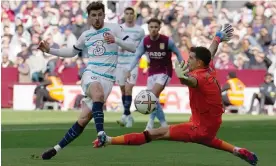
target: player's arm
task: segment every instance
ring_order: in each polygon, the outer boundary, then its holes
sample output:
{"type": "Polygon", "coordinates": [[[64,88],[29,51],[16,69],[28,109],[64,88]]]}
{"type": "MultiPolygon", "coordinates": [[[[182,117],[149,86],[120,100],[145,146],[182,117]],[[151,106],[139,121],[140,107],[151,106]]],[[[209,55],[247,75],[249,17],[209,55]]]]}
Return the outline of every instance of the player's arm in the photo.
{"type": "Polygon", "coordinates": [[[217,31],[215,36],[209,48],[209,50],[211,53],[212,59],[213,59],[217,51],[219,44],[224,41],[228,41],[232,38],[234,29],[233,28],[230,24],[225,24],[222,28],[222,30],[217,31]]]}
{"type": "Polygon", "coordinates": [[[179,50],[176,46],[174,42],[171,38],[169,38],[168,45],[169,49],[176,54],[177,58],[179,62],[182,62],[183,60],[182,56],[179,50]]]}
{"type": "Polygon", "coordinates": [[[119,25],[117,28],[116,26],[115,33],[115,43],[123,49],[134,53],[136,50],[136,46],[134,42],[132,42],[125,40],[129,38],[129,36],[124,34],[123,30],[119,25]]]}
{"type": "Polygon", "coordinates": [[[138,45],[139,47],[139,45],[144,38],[145,37],[145,33],[144,29],[141,29],[140,34],[140,36],[138,45]]]}
{"type": "Polygon", "coordinates": [[[145,52],[144,43],[144,39],[142,39],[139,45],[136,50],[135,54],[135,58],[132,62],[128,70],[130,72],[133,70],[138,63],[140,59],[145,52]]]}
{"type": "Polygon", "coordinates": [[[197,87],[197,79],[191,76],[187,76],[187,78],[179,78],[179,79],[181,83],[181,84],[186,85],[193,88],[197,87]]]}
{"type": "Polygon", "coordinates": [[[79,53],[80,52],[81,52],[84,47],[85,41],[85,37],[84,32],[79,38],[77,42],[73,47],[69,48],[62,48],[58,49],[50,48],[49,44],[45,41],[41,41],[38,47],[42,52],[44,52],[60,57],[73,57],[79,53]]]}
{"type": "Polygon", "coordinates": [[[183,61],[179,64],[178,60],[177,62],[176,60],[175,66],[175,70],[176,74],[179,79],[181,83],[181,84],[186,85],[190,87],[194,87],[193,88],[197,87],[198,81],[197,83],[197,79],[191,76],[190,76],[187,74],[189,71],[187,64],[185,65],[184,61],[183,61]]]}

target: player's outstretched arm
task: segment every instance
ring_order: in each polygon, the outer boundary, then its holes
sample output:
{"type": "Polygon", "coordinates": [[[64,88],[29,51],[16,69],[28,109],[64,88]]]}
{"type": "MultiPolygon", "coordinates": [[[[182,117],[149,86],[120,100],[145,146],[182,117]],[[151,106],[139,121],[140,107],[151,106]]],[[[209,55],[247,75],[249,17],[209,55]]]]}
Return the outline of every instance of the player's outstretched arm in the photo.
{"type": "Polygon", "coordinates": [[[179,62],[183,61],[182,55],[181,54],[179,50],[176,46],[174,42],[171,38],[169,38],[168,45],[169,49],[174,53],[175,53],[179,62]]]}
{"type": "Polygon", "coordinates": [[[76,44],[71,48],[62,48],[58,49],[50,48],[49,44],[45,41],[41,41],[39,44],[38,49],[39,49],[43,52],[44,52],[60,57],[72,57],[76,56],[79,52],[81,52],[83,47],[84,47],[85,38],[84,37],[84,32],[79,38],[76,44]]]}
{"type": "Polygon", "coordinates": [[[145,52],[144,45],[144,39],[142,39],[139,45],[136,50],[135,54],[135,58],[132,62],[128,70],[130,72],[133,70],[138,63],[140,59],[145,52]]]}
{"type": "Polygon", "coordinates": [[[233,29],[232,25],[228,24],[226,24],[221,28],[222,29],[218,31],[217,30],[216,35],[213,40],[209,48],[209,51],[211,52],[212,60],[215,55],[217,51],[219,44],[224,41],[228,41],[232,38],[234,29],[233,29]]]}
{"type": "Polygon", "coordinates": [[[179,79],[181,83],[181,84],[186,85],[190,87],[194,87],[193,88],[197,87],[197,79],[188,75],[187,75],[189,71],[188,65],[186,63],[186,66],[183,60],[180,64],[177,60],[175,63],[175,70],[176,74],[179,79]]]}

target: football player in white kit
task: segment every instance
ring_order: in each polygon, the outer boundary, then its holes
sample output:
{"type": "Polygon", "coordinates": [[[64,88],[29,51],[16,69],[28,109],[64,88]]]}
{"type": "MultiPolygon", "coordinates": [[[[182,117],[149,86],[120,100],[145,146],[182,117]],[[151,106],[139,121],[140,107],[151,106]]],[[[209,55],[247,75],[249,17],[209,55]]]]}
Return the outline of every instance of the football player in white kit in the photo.
{"type": "Polygon", "coordinates": [[[123,49],[135,53],[136,47],[135,43],[125,40],[130,37],[126,35],[118,24],[104,22],[105,15],[104,6],[101,2],[93,2],[87,6],[88,22],[91,26],[90,30],[84,31],[73,48],[65,48],[57,49],[49,48],[49,44],[44,41],[41,42],[38,48],[44,52],[61,57],[72,57],[78,54],[85,46],[88,50],[89,60],[87,67],[82,75],[81,86],[87,98],[82,101],[82,111],[77,121],[68,131],[63,138],[57,145],[43,153],[41,157],[45,160],[50,159],[57,154],[57,152],[66,146],[80,135],[90,120],[94,117],[95,125],[98,138],[103,146],[106,141],[106,136],[103,125],[104,121],[103,106],[112,89],[115,79],[115,71],[117,63],[119,45],[123,49]]]}
{"type": "MultiPolygon", "coordinates": [[[[138,73],[138,65],[132,70],[130,79],[126,81],[125,75],[131,63],[135,58],[135,54],[126,50],[120,48],[117,67],[116,72],[116,81],[117,83],[120,87],[122,95],[122,101],[124,108],[124,112],[121,119],[116,122],[122,126],[128,127],[132,127],[133,122],[133,118],[131,115],[130,109],[132,101],[132,90],[135,84],[136,84],[138,73]]],[[[144,30],[139,26],[135,24],[135,12],[133,8],[129,7],[127,7],[124,11],[124,17],[125,23],[121,25],[124,30],[124,33],[130,37],[126,40],[132,42],[133,42],[138,46],[141,40],[144,38],[145,34],[144,30]]]]}

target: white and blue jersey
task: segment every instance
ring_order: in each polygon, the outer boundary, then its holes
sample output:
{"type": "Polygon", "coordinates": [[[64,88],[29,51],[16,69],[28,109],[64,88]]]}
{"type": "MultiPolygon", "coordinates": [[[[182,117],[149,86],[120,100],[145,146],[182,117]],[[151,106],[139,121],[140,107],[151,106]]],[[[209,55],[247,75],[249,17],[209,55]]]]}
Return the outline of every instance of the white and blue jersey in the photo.
{"type": "Polygon", "coordinates": [[[85,71],[89,71],[96,75],[102,77],[111,81],[115,81],[115,76],[114,76],[118,58],[118,52],[119,46],[115,43],[109,44],[104,40],[104,36],[110,34],[111,34],[115,37],[122,39],[127,38],[127,37],[123,31],[122,26],[121,28],[118,24],[110,23],[104,23],[104,25],[101,29],[97,30],[92,27],[88,30],[83,32],[74,46],[74,49],[81,51],[86,47],[88,51],[89,61],[85,71]]]}
{"type": "MultiPolygon", "coordinates": [[[[128,36],[129,37],[125,40],[128,41],[133,42],[136,44],[136,48],[139,45],[140,41],[144,38],[145,34],[144,30],[139,26],[137,25],[132,26],[134,27],[129,27],[125,25],[127,24],[122,24],[121,27],[123,28],[124,34],[128,36]]],[[[135,58],[135,53],[132,53],[128,51],[121,49],[119,49],[118,58],[118,67],[128,68],[131,63],[135,58]]]]}

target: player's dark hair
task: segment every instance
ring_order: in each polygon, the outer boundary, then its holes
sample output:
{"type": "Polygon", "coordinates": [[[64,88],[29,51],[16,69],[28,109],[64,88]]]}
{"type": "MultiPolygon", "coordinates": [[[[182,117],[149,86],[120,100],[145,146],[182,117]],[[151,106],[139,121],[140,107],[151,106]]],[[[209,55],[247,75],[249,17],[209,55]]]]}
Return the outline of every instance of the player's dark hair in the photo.
{"type": "Polygon", "coordinates": [[[152,18],[148,20],[147,23],[148,24],[150,24],[152,22],[158,23],[160,26],[162,22],[158,19],[156,18],[152,18]]]}
{"type": "Polygon", "coordinates": [[[129,11],[133,11],[131,12],[135,13],[134,9],[132,7],[128,7],[126,8],[125,8],[124,12],[129,11]]]}
{"type": "Polygon", "coordinates": [[[206,47],[202,47],[201,46],[197,47],[191,47],[190,50],[191,52],[195,53],[197,59],[199,59],[203,61],[205,66],[208,66],[211,60],[211,52],[206,47]]]}
{"type": "Polygon", "coordinates": [[[86,9],[88,14],[89,15],[92,10],[98,10],[102,9],[102,10],[105,14],[105,7],[103,3],[101,2],[93,2],[89,4],[86,9]]]}

